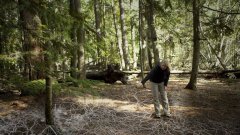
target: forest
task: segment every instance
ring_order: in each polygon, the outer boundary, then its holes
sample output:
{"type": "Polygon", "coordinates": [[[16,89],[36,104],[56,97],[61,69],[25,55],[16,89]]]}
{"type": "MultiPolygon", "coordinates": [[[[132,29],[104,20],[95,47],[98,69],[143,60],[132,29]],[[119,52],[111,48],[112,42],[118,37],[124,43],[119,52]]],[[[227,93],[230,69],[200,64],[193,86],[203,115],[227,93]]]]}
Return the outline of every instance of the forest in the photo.
{"type": "Polygon", "coordinates": [[[0,134],[48,134],[53,135],[64,134],[104,135],[108,134],[125,135],[168,135],[191,134],[204,135],[208,134],[231,135],[240,134],[240,19],[240,0],[234,0],[91,0],[0,0],[0,11],[0,134]],[[169,62],[170,74],[169,82],[166,88],[170,107],[171,117],[162,117],[156,120],[152,116],[154,110],[152,88],[150,80],[143,86],[140,81],[163,60],[169,62]]]}

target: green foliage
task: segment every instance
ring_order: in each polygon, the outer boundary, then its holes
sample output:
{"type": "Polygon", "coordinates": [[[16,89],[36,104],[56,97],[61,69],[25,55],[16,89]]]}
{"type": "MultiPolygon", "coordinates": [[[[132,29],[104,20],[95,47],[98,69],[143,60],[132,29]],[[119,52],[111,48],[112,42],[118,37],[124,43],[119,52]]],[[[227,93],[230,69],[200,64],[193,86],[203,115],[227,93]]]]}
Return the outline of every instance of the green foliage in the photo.
{"type": "Polygon", "coordinates": [[[82,80],[75,79],[71,77],[67,77],[64,84],[62,84],[63,88],[61,92],[62,93],[66,93],[73,96],[80,96],[88,94],[95,96],[98,96],[99,94],[96,88],[93,88],[100,83],[100,81],[84,79],[82,80]]]}
{"type": "Polygon", "coordinates": [[[82,86],[84,88],[92,88],[90,87],[98,81],[89,80],[85,79],[87,80],[80,80],[78,81],[81,87],[82,86]]]}
{"type": "Polygon", "coordinates": [[[73,86],[78,87],[87,88],[91,88],[91,86],[100,82],[100,81],[85,79],[81,80],[75,79],[69,76],[68,76],[65,81],[66,82],[72,82],[73,84],[73,86]]]}
{"type": "Polygon", "coordinates": [[[167,10],[168,6],[171,10],[173,8],[172,5],[171,0],[165,0],[165,7],[167,10]]]}
{"type": "Polygon", "coordinates": [[[204,23],[206,28],[206,32],[209,33],[210,37],[214,39],[215,39],[221,38],[222,35],[226,36],[230,36],[232,35],[234,31],[232,27],[234,26],[230,23],[235,20],[230,19],[226,19],[231,17],[226,16],[211,16],[210,15],[209,22],[204,23]]]}
{"type": "MultiPolygon", "coordinates": [[[[109,62],[116,63],[120,63],[119,49],[117,45],[117,41],[113,19],[112,6],[116,11],[116,25],[120,26],[119,20],[120,14],[118,0],[113,0],[114,4],[112,5],[112,0],[99,1],[101,24],[100,28],[102,42],[96,42],[95,18],[94,9],[94,1],[81,1],[81,6],[83,21],[70,16],[69,9],[70,0],[59,0],[41,1],[39,4],[38,1],[26,1],[22,0],[22,4],[12,0],[8,1],[2,0],[0,12],[0,66],[3,71],[7,81],[11,86],[18,87],[22,82],[20,75],[15,77],[9,74],[9,71],[19,74],[24,70],[24,65],[26,61],[27,52],[22,52],[24,47],[23,30],[22,24],[19,12],[22,9],[29,9],[29,12],[36,12],[42,22],[39,37],[36,39],[40,40],[43,49],[48,43],[52,47],[42,53],[48,52],[52,61],[56,66],[55,70],[71,70],[70,61],[72,57],[72,50],[77,50],[79,47],[70,36],[73,28],[74,22],[84,23],[86,32],[84,44],[84,50],[85,60],[90,60],[87,62],[101,62],[105,64],[109,62]],[[100,51],[99,57],[97,53],[97,47],[100,51]],[[65,63],[64,69],[62,64],[65,63]]],[[[201,57],[201,70],[205,65],[205,69],[209,68],[214,69],[221,67],[213,51],[213,49],[229,69],[234,63],[234,67],[240,67],[238,53],[239,47],[238,43],[239,39],[239,15],[233,14],[227,14],[210,10],[210,8],[220,11],[229,12],[238,12],[239,8],[239,0],[214,0],[210,1],[204,0],[200,0],[201,36],[201,53],[205,55],[201,57]],[[214,47],[211,50],[208,45],[209,43],[214,47]]],[[[191,65],[192,51],[192,1],[188,0],[152,0],[155,16],[154,21],[154,25],[157,35],[157,46],[163,56],[164,46],[169,36],[173,37],[174,48],[167,47],[167,59],[171,59],[171,64],[173,68],[181,70],[185,69],[190,70],[191,65]],[[174,50],[172,54],[170,49],[174,50]]],[[[129,44],[129,52],[132,57],[131,34],[131,26],[136,28],[135,48],[138,52],[139,32],[138,34],[139,16],[138,1],[133,1],[130,9],[130,1],[123,1],[124,3],[127,40],[129,44]]],[[[91,86],[96,84],[88,80],[77,80],[69,77],[68,80],[76,91],[81,91],[92,88],[91,86]]],[[[146,8],[147,4],[146,0],[142,0],[142,13],[146,12],[146,8]]],[[[45,70],[45,65],[37,64],[33,65],[40,70],[45,70]]],[[[146,26],[146,17],[143,20],[143,32],[147,31],[146,26]]],[[[120,28],[118,27],[119,33],[118,38],[121,38],[120,33],[120,28]]]]}
{"type": "Polygon", "coordinates": [[[11,64],[9,63],[14,64],[15,64],[17,60],[16,58],[11,57],[8,55],[1,55],[0,53],[0,62],[2,63],[6,63],[11,64]]]}
{"type": "MultiPolygon", "coordinates": [[[[21,91],[23,95],[39,95],[45,93],[45,89],[46,85],[45,80],[41,79],[42,80],[36,80],[24,83],[21,88],[21,91]]],[[[61,91],[61,87],[55,80],[52,85],[53,93],[59,93],[60,89],[61,91]]]]}
{"type": "Polygon", "coordinates": [[[42,94],[44,90],[45,86],[45,80],[35,80],[33,81],[28,82],[24,84],[23,83],[22,90],[23,91],[21,91],[23,95],[35,95],[42,94]]]}
{"type": "Polygon", "coordinates": [[[69,76],[69,77],[66,78],[65,82],[70,83],[70,85],[72,85],[76,87],[80,86],[79,85],[78,80],[73,78],[69,76]]]}
{"type": "Polygon", "coordinates": [[[20,88],[25,81],[24,78],[17,74],[14,75],[12,74],[9,79],[8,82],[8,84],[12,84],[15,88],[20,88]]]}
{"type": "Polygon", "coordinates": [[[1,86],[1,90],[5,91],[20,90],[19,88],[20,88],[22,84],[25,80],[18,74],[11,73],[14,71],[8,71],[8,76],[1,76],[0,82],[1,86]]]}

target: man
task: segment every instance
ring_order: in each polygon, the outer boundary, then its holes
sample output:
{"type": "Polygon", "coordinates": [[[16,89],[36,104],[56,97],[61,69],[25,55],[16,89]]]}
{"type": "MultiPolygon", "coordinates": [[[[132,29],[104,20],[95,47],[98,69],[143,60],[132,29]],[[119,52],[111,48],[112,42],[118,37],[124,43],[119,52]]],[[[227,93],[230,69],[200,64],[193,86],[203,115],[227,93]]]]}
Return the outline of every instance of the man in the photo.
{"type": "Polygon", "coordinates": [[[153,98],[154,98],[155,118],[160,118],[161,116],[160,109],[160,105],[162,105],[163,109],[162,117],[163,116],[171,117],[169,116],[171,116],[169,108],[169,104],[166,90],[167,90],[167,86],[170,74],[170,69],[168,63],[168,62],[163,60],[154,67],[150,72],[141,82],[143,85],[144,88],[145,86],[146,81],[150,80],[151,81],[153,98]]]}

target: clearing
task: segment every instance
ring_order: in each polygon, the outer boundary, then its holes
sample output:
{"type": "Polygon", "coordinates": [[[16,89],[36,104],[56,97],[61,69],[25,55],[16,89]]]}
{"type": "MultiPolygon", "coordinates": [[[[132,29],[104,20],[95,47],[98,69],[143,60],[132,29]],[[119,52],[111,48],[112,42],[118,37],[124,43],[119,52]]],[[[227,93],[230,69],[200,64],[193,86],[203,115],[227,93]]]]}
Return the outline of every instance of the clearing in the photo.
{"type": "Polygon", "coordinates": [[[74,134],[97,135],[157,135],[202,134],[202,135],[211,134],[236,135],[240,134],[240,80],[215,79],[207,80],[203,78],[198,78],[198,91],[193,91],[184,89],[189,79],[188,77],[171,76],[168,90],[168,94],[172,116],[171,118],[164,118],[157,119],[151,118],[151,114],[155,111],[153,110],[152,97],[149,83],[148,81],[146,90],[142,87],[138,80],[132,81],[127,86],[120,83],[112,85],[100,83],[92,87],[100,93],[99,96],[86,95],[82,96],[72,96],[65,94],[55,98],[54,106],[55,126],[49,126],[45,125],[44,114],[44,98],[27,96],[25,97],[12,96],[2,95],[0,99],[0,134],[74,134]]]}

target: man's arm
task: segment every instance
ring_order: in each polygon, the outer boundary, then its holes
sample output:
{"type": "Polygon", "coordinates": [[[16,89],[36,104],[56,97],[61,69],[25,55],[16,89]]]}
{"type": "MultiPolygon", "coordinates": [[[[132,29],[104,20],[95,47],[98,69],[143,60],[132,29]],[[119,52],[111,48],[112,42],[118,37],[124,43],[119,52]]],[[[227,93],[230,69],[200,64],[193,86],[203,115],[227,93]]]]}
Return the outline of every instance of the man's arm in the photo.
{"type": "Polygon", "coordinates": [[[153,68],[141,82],[144,88],[145,86],[146,81],[148,81],[151,77],[154,71],[154,70],[153,68]]]}
{"type": "Polygon", "coordinates": [[[168,73],[167,71],[166,78],[164,81],[164,86],[167,87],[170,75],[170,70],[168,73]]]}

